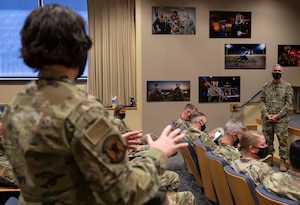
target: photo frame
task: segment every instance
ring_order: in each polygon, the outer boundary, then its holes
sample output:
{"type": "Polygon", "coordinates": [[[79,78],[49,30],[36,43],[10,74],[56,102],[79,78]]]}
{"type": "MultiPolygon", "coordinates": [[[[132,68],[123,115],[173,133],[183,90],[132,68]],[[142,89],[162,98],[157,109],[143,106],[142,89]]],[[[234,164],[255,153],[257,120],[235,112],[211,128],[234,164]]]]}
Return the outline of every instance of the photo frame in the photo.
{"type": "Polygon", "coordinates": [[[193,7],[152,7],[152,34],[156,35],[158,34],[181,35],[195,35],[196,33],[196,9],[193,7]]]}
{"type": "Polygon", "coordinates": [[[190,81],[147,81],[147,101],[150,102],[154,102],[173,101],[190,101],[190,81]]]}
{"type": "Polygon", "coordinates": [[[204,76],[200,76],[199,79],[199,103],[215,103],[236,102],[240,102],[240,76],[208,76],[210,77],[204,76]]]}
{"type": "Polygon", "coordinates": [[[266,69],[266,44],[225,44],[224,48],[225,58],[225,69],[266,69]]]}
{"type": "Polygon", "coordinates": [[[209,33],[210,38],[251,38],[251,12],[247,12],[235,11],[232,12],[228,11],[210,11],[210,35],[209,33]]]}
{"type": "Polygon", "coordinates": [[[300,66],[300,45],[291,45],[288,44],[284,45],[278,45],[278,64],[280,64],[282,66],[300,66]]]}

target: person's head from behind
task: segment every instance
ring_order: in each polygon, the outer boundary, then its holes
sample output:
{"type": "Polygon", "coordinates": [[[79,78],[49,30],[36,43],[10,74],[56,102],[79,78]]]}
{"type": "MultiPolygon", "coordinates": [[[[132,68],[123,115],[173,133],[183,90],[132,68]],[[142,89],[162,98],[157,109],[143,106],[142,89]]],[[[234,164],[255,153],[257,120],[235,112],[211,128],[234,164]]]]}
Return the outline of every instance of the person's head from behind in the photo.
{"type": "Polygon", "coordinates": [[[70,8],[61,6],[56,4],[50,4],[33,10],[27,18],[21,31],[21,39],[22,45],[21,52],[21,56],[27,65],[37,71],[43,69],[48,66],[59,65],[67,68],[78,69],[78,77],[82,75],[87,59],[87,53],[90,48],[92,43],[85,30],[85,22],[82,17],[70,8]]]}
{"type": "Polygon", "coordinates": [[[240,140],[240,148],[241,152],[244,157],[248,157],[256,159],[260,159],[265,158],[268,154],[268,148],[266,142],[266,140],[262,132],[255,130],[247,130],[242,136],[240,140]]]}
{"type": "Polygon", "coordinates": [[[231,145],[237,147],[242,136],[246,130],[246,128],[242,121],[241,121],[237,119],[231,119],[225,124],[224,133],[224,137],[229,138],[230,138],[231,145]]]}
{"type": "Polygon", "coordinates": [[[300,140],[295,140],[295,141],[291,143],[290,148],[289,154],[291,169],[294,171],[300,172],[300,156],[299,158],[300,154],[300,140]]]}
{"type": "Polygon", "coordinates": [[[205,123],[206,124],[207,122],[206,115],[204,113],[200,112],[195,112],[195,113],[191,115],[190,120],[192,124],[192,127],[202,131],[204,131],[206,127],[205,123]]]}
{"type": "Polygon", "coordinates": [[[195,105],[189,103],[187,104],[186,104],[183,111],[181,115],[181,118],[185,120],[190,121],[190,116],[194,113],[198,111],[198,110],[195,105]]]}
{"type": "Polygon", "coordinates": [[[114,111],[114,115],[115,117],[120,119],[124,119],[126,115],[126,107],[123,105],[120,105],[116,106],[116,107],[114,111]]]}

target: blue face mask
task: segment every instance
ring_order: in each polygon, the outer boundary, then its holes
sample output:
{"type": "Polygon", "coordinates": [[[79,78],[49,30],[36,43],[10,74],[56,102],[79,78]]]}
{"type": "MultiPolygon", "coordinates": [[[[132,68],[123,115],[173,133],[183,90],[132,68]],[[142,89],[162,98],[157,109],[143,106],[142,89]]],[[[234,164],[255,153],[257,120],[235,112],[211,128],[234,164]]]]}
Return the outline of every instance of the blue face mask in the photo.
{"type": "Polygon", "coordinates": [[[261,159],[265,158],[268,154],[268,147],[262,148],[255,147],[259,149],[259,151],[255,154],[261,159]]]}

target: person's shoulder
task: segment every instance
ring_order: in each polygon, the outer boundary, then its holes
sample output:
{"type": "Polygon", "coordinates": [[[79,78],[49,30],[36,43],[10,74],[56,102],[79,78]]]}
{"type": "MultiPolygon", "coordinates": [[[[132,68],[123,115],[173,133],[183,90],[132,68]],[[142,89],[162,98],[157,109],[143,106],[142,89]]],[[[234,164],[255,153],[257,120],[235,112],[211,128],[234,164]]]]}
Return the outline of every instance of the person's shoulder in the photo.
{"type": "Polygon", "coordinates": [[[121,124],[122,122],[122,120],[116,117],[113,117],[113,122],[116,124],[121,124]]]}

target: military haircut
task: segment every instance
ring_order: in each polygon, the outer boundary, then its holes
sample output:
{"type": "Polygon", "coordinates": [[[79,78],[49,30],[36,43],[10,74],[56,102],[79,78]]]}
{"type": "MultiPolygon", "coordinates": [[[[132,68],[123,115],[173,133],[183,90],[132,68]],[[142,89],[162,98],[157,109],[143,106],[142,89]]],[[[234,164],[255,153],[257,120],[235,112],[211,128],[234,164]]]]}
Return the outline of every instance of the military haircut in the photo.
{"type": "Polygon", "coordinates": [[[198,113],[198,110],[196,106],[190,103],[189,103],[185,105],[184,110],[193,109],[191,110],[196,110],[198,113]]]}
{"type": "Polygon", "coordinates": [[[300,153],[300,140],[296,140],[293,142],[292,143],[290,147],[290,162],[293,168],[300,170],[300,157],[299,159],[300,153]]]}
{"type": "Polygon", "coordinates": [[[230,136],[235,132],[246,131],[246,128],[242,121],[241,121],[237,119],[231,119],[225,124],[224,133],[225,135],[230,136]]]}
{"type": "Polygon", "coordinates": [[[91,48],[92,43],[85,30],[85,22],[83,18],[73,10],[67,7],[61,6],[57,4],[50,4],[38,8],[32,11],[25,21],[25,22],[21,31],[21,39],[22,45],[21,52],[21,56],[27,65],[37,71],[41,69],[46,65],[62,65],[71,68],[79,67],[85,64],[87,52],[91,48]]]}
{"type": "Polygon", "coordinates": [[[195,112],[197,113],[193,113],[190,117],[190,121],[193,123],[197,122],[200,117],[206,116],[204,113],[200,112],[195,112]]]}

